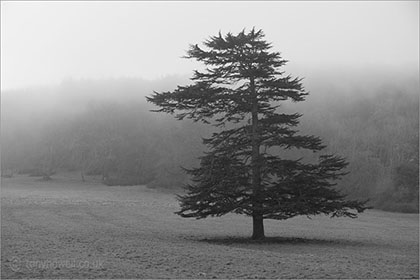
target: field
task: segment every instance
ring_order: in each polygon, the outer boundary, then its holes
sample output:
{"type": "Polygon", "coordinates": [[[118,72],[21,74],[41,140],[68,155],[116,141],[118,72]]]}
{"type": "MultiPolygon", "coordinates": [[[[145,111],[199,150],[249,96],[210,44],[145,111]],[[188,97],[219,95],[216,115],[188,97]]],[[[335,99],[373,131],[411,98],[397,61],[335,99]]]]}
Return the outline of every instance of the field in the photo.
{"type": "Polygon", "coordinates": [[[263,242],[250,242],[252,222],[250,218],[236,215],[201,220],[185,219],[172,214],[179,208],[174,195],[141,186],[123,187],[111,187],[92,182],[83,183],[71,176],[57,175],[53,180],[44,182],[32,177],[21,176],[1,179],[1,278],[230,278],[419,278],[419,218],[417,214],[401,214],[369,210],[357,219],[340,218],[334,219],[323,216],[311,218],[299,217],[284,221],[265,221],[267,240],[263,242]]]}

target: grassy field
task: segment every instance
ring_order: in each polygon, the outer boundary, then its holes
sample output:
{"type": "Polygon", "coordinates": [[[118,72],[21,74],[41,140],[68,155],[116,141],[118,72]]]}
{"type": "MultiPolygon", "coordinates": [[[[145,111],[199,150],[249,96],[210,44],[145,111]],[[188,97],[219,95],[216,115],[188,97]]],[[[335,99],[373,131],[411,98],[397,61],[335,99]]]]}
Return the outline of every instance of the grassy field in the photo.
{"type": "Polygon", "coordinates": [[[82,183],[75,177],[61,175],[46,183],[25,175],[1,180],[1,278],[258,278],[419,278],[419,218],[417,214],[399,214],[371,210],[360,215],[358,219],[339,218],[333,219],[323,216],[313,218],[299,217],[284,221],[265,221],[267,240],[263,242],[250,242],[252,222],[250,218],[234,215],[201,220],[183,219],[172,213],[179,208],[174,195],[139,186],[127,187],[111,187],[92,182],[82,183]]]}

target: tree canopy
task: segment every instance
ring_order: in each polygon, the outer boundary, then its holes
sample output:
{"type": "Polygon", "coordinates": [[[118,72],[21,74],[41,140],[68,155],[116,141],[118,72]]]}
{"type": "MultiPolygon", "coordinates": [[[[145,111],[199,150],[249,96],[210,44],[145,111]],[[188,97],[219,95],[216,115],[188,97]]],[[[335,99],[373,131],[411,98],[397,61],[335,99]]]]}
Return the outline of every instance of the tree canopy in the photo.
{"type": "Polygon", "coordinates": [[[179,86],[173,91],[154,93],[148,100],[161,108],[154,111],[174,114],[178,120],[188,118],[210,124],[223,129],[203,141],[209,149],[201,159],[200,167],[186,171],[192,176],[192,184],[187,186],[188,194],[180,197],[181,209],[177,214],[186,217],[205,218],[209,216],[220,216],[230,212],[253,216],[253,239],[264,238],[263,219],[286,219],[299,215],[329,214],[333,216],[357,217],[355,213],[349,210],[355,209],[360,212],[366,209],[365,202],[345,200],[345,196],[334,189],[335,181],[346,173],[342,171],[348,163],[342,158],[336,155],[321,155],[317,163],[306,163],[301,159],[283,159],[280,153],[275,153],[275,148],[290,149],[308,149],[318,153],[325,147],[319,137],[297,134],[296,127],[302,114],[297,113],[289,114],[281,111],[280,104],[285,101],[300,102],[308,95],[299,79],[286,75],[281,69],[286,63],[279,53],[271,51],[272,45],[264,40],[264,31],[252,29],[249,33],[244,30],[236,35],[229,33],[224,36],[220,33],[204,42],[204,48],[197,45],[191,45],[186,57],[203,63],[206,67],[205,71],[195,71],[192,79],[193,85],[179,86]]]}

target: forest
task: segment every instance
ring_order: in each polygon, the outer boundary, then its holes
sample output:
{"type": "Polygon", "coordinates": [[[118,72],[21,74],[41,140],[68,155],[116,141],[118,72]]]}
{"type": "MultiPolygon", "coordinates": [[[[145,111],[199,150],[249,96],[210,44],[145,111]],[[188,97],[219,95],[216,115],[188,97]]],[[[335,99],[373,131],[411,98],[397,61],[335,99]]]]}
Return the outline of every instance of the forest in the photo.
{"type": "MultiPolygon", "coordinates": [[[[91,175],[99,176],[105,185],[146,185],[152,188],[160,188],[178,190],[190,180],[181,167],[190,168],[197,165],[206,148],[202,143],[202,138],[214,133],[214,128],[190,121],[176,121],[171,116],[151,112],[155,107],[144,98],[156,91],[171,90],[179,84],[186,84],[189,80],[183,76],[168,76],[154,81],[131,78],[101,80],[66,80],[57,86],[20,89],[3,91],[1,98],[1,169],[3,178],[23,174],[46,180],[54,179],[54,173],[70,171],[80,173],[80,181],[85,181],[91,175]]],[[[303,114],[299,128],[303,133],[320,136],[327,146],[326,152],[333,152],[345,157],[349,163],[346,175],[336,187],[353,199],[370,199],[369,204],[378,209],[401,212],[419,212],[419,77],[391,73],[386,75],[372,74],[358,75],[354,73],[314,73],[302,82],[310,93],[305,102],[283,104],[281,110],[303,114]]],[[[279,151],[286,157],[311,159],[311,153],[295,150],[279,151]]]]}

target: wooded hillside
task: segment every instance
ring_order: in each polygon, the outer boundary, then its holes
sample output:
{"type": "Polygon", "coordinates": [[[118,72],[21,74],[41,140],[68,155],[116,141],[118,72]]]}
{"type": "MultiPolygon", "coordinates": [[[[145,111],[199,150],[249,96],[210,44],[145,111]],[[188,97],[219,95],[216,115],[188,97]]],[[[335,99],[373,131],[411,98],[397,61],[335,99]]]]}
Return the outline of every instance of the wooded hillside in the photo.
{"type": "MultiPolygon", "coordinates": [[[[2,176],[11,176],[13,172],[54,178],[53,173],[65,170],[80,171],[82,181],[86,175],[101,175],[105,184],[116,185],[146,184],[152,187],[167,188],[179,188],[189,180],[180,167],[193,167],[205,148],[201,143],[202,137],[209,135],[211,129],[190,121],[177,122],[169,116],[151,113],[152,105],[146,103],[145,96],[156,90],[167,90],[186,80],[182,77],[168,77],[157,81],[126,79],[99,81],[67,81],[57,87],[29,89],[2,92],[1,129],[1,160],[2,176]]],[[[337,186],[354,199],[371,198],[371,204],[377,208],[393,211],[418,212],[419,168],[419,88],[418,79],[402,79],[398,82],[366,83],[357,87],[324,85],[319,80],[306,86],[310,94],[305,104],[288,104],[281,109],[297,111],[303,114],[299,128],[302,132],[321,136],[328,148],[328,152],[338,153],[349,160],[348,173],[337,186]]],[[[298,150],[283,152],[292,157],[300,157],[302,152],[298,150]]]]}

